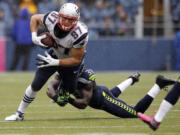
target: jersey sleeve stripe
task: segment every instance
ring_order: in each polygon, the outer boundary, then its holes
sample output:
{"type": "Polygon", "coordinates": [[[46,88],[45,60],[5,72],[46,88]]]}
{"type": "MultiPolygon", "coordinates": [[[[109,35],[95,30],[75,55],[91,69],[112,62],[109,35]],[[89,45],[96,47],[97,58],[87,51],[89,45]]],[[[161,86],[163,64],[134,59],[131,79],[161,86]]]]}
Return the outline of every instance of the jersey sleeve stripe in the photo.
{"type": "Polygon", "coordinates": [[[88,35],[88,33],[84,33],[80,38],[76,40],[73,44],[74,45],[78,44],[85,39],[88,35]]]}

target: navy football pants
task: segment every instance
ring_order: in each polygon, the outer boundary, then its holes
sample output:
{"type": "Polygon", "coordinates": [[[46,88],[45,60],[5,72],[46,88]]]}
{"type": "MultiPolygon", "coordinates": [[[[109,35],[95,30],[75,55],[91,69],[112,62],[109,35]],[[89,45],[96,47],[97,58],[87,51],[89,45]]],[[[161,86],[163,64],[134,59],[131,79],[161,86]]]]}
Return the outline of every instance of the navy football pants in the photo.
{"type": "Polygon", "coordinates": [[[91,105],[90,106],[94,108],[103,110],[113,115],[123,118],[137,118],[137,112],[141,112],[144,113],[152,102],[153,100],[153,98],[148,95],[147,95],[138,102],[135,107],[130,106],[126,104],[123,100],[119,99],[117,93],[119,93],[119,88],[116,87],[110,90],[104,87],[98,86],[99,88],[95,94],[96,94],[96,98],[93,98],[93,101],[91,101],[91,105]],[[94,105],[93,103],[94,101],[94,105]]]}
{"type": "Polygon", "coordinates": [[[75,67],[49,67],[37,69],[34,79],[31,85],[33,89],[37,91],[41,89],[49,78],[53,74],[57,71],[59,74],[62,81],[62,89],[69,91],[71,93],[73,93],[77,86],[77,79],[79,72],[81,66],[77,66],[75,67]]]}

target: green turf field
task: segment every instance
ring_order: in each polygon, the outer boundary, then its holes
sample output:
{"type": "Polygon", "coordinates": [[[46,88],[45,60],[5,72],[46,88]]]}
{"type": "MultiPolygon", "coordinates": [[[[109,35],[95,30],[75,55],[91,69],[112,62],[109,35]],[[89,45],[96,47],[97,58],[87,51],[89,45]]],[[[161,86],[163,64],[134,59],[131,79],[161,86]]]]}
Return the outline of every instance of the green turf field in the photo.
{"type": "MultiPolygon", "coordinates": [[[[47,85],[40,91],[36,99],[29,107],[26,111],[25,120],[20,122],[5,122],[4,119],[6,116],[10,115],[15,112],[23,96],[24,92],[26,88],[31,82],[35,73],[26,73],[18,72],[16,73],[1,73],[0,76],[0,135],[63,135],[67,134],[72,135],[114,135],[174,135],[180,135],[180,100],[176,105],[168,114],[161,125],[159,129],[155,132],[151,130],[148,126],[138,119],[122,119],[111,115],[105,112],[97,110],[91,108],[87,108],[84,110],[79,110],[69,105],[61,108],[55,104],[51,103],[46,94],[45,90],[47,85]]],[[[128,104],[135,105],[148,91],[154,83],[156,75],[160,72],[142,72],[140,82],[134,85],[129,87],[119,98],[125,100],[128,104]]],[[[102,72],[101,73],[97,72],[97,82],[105,85],[111,88],[125,79],[133,72],[114,72],[110,73],[102,72]]],[[[161,101],[167,92],[161,91],[159,95],[156,98],[151,106],[146,113],[147,114],[151,115],[153,107],[156,111],[161,101]]],[[[168,77],[176,79],[180,73],[164,72],[160,73],[168,77]]]]}

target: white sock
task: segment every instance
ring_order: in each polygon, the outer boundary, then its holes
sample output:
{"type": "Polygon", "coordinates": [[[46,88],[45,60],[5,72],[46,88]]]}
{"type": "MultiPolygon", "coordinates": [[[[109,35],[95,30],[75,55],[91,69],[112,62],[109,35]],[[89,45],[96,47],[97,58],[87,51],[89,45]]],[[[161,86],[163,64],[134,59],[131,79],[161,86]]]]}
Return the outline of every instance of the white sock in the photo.
{"type": "Polygon", "coordinates": [[[157,122],[161,122],[168,112],[172,107],[173,105],[168,102],[169,101],[163,100],[154,118],[157,122]]]}
{"type": "Polygon", "coordinates": [[[155,84],[154,85],[150,90],[149,89],[148,95],[152,97],[153,98],[155,98],[160,91],[160,89],[159,85],[155,84]]]}
{"type": "Polygon", "coordinates": [[[37,93],[38,92],[34,92],[31,87],[31,86],[32,85],[28,86],[26,90],[23,98],[19,106],[18,111],[22,112],[23,114],[25,110],[28,106],[34,99],[37,93]]]}
{"type": "Polygon", "coordinates": [[[120,89],[121,93],[125,90],[125,89],[131,85],[133,81],[132,78],[128,78],[128,79],[124,81],[118,85],[116,86],[120,89]]]}

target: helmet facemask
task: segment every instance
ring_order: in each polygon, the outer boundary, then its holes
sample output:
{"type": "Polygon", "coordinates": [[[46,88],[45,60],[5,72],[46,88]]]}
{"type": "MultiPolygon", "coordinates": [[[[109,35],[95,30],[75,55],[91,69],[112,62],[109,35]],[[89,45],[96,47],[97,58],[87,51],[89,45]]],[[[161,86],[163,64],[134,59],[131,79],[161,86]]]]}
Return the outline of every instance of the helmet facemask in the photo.
{"type": "Polygon", "coordinates": [[[73,17],[62,15],[64,14],[59,14],[58,19],[58,24],[59,28],[63,30],[64,31],[69,31],[73,29],[76,25],[78,21],[78,18],[77,17],[73,17]]]}
{"type": "Polygon", "coordinates": [[[58,19],[58,25],[61,30],[65,31],[69,31],[73,29],[76,25],[80,17],[80,14],[79,9],[75,4],[71,3],[68,3],[64,4],[61,8],[59,12],[58,19]]]}

